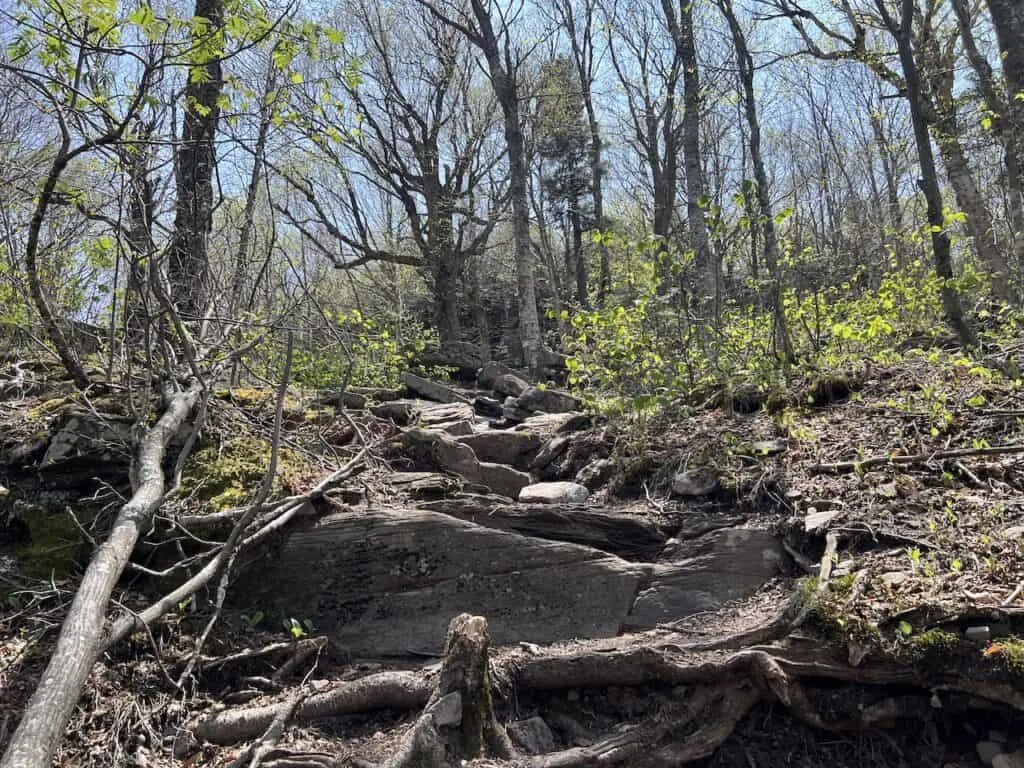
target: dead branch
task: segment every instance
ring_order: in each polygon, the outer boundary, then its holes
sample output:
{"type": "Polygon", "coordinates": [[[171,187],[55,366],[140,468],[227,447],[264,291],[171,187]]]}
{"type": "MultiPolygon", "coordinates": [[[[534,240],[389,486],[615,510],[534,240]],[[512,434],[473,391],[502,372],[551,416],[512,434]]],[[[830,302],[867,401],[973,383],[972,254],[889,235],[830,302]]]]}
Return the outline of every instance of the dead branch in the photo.
{"type": "Polygon", "coordinates": [[[162,465],[167,446],[189,415],[201,390],[200,381],[193,381],[189,389],[168,395],[167,407],[163,415],[144,437],[138,451],[138,487],[130,500],[121,508],[107,539],[93,555],[61,629],[55,650],[0,763],[1,768],[41,768],[49,764],[94,663],[103,646],[103,632],[108,602],[141,533],[147,530],[163,496],[164,480],[162,465]]]}
{"type": "Polygon", "coordinates": [[[902,465],[925,464],[935,461],[975,456],[985,456],[1024,453],[1024,444],[1012,444],[982,448],[959,449],[904,456],[877,456],[858,461],[812,464],[806,470],[813,474],[843,474],[862,471],[886,465],[902,465]]]}
{"type": "MultiPolygon", "coordinates": [[[[158,619],[208,583],[220,570],[227,561],[229,556],[224,545],[203,568],[180,586],[141,612],[123,616],[115,622],[105,642],[107,648],[119,642],[133,632],[141,629],[158,619]]],[[[322,497],[326,489],[362,470],[366,449],[363,449],[343,467],[333,473],[302,497],[279,508],[279,514],[259,529],[241,541],[241,550],[256,543],[283,525],[283,521],[291,518],[312,499],[322,497]]],[[[245,529],[238,522],[234,530],[245,529]]],[[[253,509],[261,508],[254,505],[253,509]]]]}

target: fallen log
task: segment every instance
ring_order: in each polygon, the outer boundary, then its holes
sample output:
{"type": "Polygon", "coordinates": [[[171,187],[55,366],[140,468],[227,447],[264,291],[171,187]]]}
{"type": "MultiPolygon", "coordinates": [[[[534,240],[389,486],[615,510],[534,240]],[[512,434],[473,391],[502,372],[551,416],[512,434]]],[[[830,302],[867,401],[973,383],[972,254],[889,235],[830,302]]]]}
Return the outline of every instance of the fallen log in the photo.
{"type": "Polygon", "coordinates": [[[141,533],[147,530],[163,496],[165,481],[162,466],[167,446],[191,412],[201,390],[200,382],[194,381],[187,390],[168,395],[166,409],[160,419],[146,434],[139,446],[137,468],[137,489],[129,501],[120,509],[106,541],[97,549],[90,562],[63,624],[52,656],[0,763],[1,768],[43,768],[49,765],[95,661],[101,651],[107,607],[111,594],[128,561],[141,533]]]}

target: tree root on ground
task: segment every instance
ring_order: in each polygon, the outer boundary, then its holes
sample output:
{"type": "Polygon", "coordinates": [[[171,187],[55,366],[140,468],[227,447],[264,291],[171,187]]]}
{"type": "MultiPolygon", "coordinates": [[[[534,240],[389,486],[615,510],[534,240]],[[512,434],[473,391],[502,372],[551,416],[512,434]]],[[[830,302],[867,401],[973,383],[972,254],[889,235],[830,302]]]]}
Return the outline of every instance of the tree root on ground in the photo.
{"type": "MultiPolygon", "coordinates": [[[[902,665],[882,661],[852,666],[827,647],[768,645],[750,647],[729,654],[666,643],[603,650],[551,648],[543,652],[506,651],[496,655],[489,675],[486,663],[487,628],[484,619],[463,614],[451,623],[443,667],[432,666],[417,672],[385,672],[337,684],[309,695],[294,710],[293,722],[380,709],[405,710],[423,708],[423,712],[394,755],[381,768],[458,765],[461,759],[482,754],[501,759],[499,764],[524,768],[573,768],[590,765],[677,766],[709,757],[753,708],[763,701],[779,702],[807,726],[834,731],[855,731],[887,726],[916,706],[928,707],[928,697],[942,691],[956,692],[1024,711],[1024,695],[1011,684],[982,682],[940,673],[935,677],[902,665]],[[670,692],[652,714],[592,745],[534,756],[516,755],[492,712],[489,679],[496,679],[517,696],[574,689],[653,685],[670,692]],[[870,686],[875,690],[867,704],[824,715],[815,700],[818,683],[870,686]],[[918,689],[913,707],[905,701],[907,689],[918,689]],[[884,685],[899,686],[900,693],[887,697],[884,685]]],[[[186,727],[180,755],[204,741],[225,745],[258,737],[271,723],[280,704],[213,712],[186,727]]]]}

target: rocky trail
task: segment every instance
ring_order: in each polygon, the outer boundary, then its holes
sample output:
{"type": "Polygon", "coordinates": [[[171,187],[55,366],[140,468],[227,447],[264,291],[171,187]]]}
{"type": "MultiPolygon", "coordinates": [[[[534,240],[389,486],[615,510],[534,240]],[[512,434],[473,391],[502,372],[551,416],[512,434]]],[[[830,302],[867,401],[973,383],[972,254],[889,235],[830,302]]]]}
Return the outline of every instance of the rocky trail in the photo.
{"type": "MultiPolygon", "coordinates": [[[[626,422],[584,414],[580,400],[553,387],[533,387],[510,370],[487,365],[471,388],[453,387],[406,374],[402,391],[363,390],[295,395],[277,496],[267,502],[260,535],[239,554],[218,629],[199,645],[213,597],[200,593],[146,627],[128,621],[94,672],[61,757],[66,765],[173,765],[444,765],[482,739],[489,746],[480,766],[773,766],[777,765],[1024,766],[1022,584],[1024,577],[1024,414],[1018,382],[962,361],[921,356],[898,364],[801,382],[788,391],[761,393],[740,387],[709,401],[626,422]]],[[[52,590],[31,587],[24,573],[42,562],[32,545],[90,491],[95,515],[76,524],[89,533],[125,475],[128,419],[41,391],[2,404],[25,419],[4,436],[4,580],[10,587],[1,656],[0,747],[45,653],[46,643],[72,585],[51,573],[52,590]]],[[[168,589],[155,575],[183,557],[201,565],[204,547],[227,536],[260,472],[232,453],[244,433],[260,436],[272,403],[257,391],[226,391],[213,398],[207,425],[206,480],[186,467],[181,490],[135,555],[138,563],[118,605],[137,611],[168,589]]]]}

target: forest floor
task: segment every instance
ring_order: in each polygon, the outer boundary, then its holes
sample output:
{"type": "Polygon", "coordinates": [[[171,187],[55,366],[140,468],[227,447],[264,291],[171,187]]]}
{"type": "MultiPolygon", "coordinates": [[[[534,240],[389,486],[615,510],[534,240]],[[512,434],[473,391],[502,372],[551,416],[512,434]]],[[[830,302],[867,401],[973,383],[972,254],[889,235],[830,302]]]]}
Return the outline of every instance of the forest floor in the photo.
{"type": "MultiPolygon", "coordinates": [[[[982,766],[1024,747],[1024,388],[1020,381],[947,353],[912,353],[896,364],[809,378],[747,415],[706,402],[701,408],[683,403],[648,417],[595,425],[572,439],[579,446],[603,446],[614,468],[610,480],[592,496],[587,506],[636,517],[672,534],[721,522],[777,533],[791,559],[785,571],[742,600],[645,631],[537,648],[527,643],[494,649],[496,710],[506,723],[541,715],[553,735],[552,749],[592,748],[633,723],[656,722],[708,681],[683,684],[658,675],[640,682],[518,689],[505,673],[529,667],[531,657],[632,659],[649,650],[675,669],[733,669],[741,654],[765,650],[786,662],[794,678],[806,666],[799,702],[775,692],[753,697],[737,719],[685,762],[708,766],[982,766]],[[701,498],[681,498],[670,491],[675,475],[692,467],[712,470],[718,487],[701,498]]],[[[353,659],[327,642],[279,676],[299,644],[317,639],[316,627],[295,629],[296,639],[251,617],[227,613],[203,647],[197,673],[176,686],[209,616],[209,603],[196,600],[110,650],[96,666],[60,751],[58,765],[219,766],[250,764],[246,744],[204,745],[176,759],[171,754],[179,728],[204,714],[277,703],[385,672],[432,675],[439,659],[353,659]]],[[[125,491],[109,478],[83,486],[38,472],[39,444],[54,426],[62,385],[50,384],[0,404],[0,431],[7,468],[0,473],[8,520],[0,522],[0,576],[5,604],[0,619],[0,751],[44,666],[75,585],[82,543],[125,491]],[[52,526],[43,551],[26,549],[13,500],[77,512],[73,528],[52,526]]],[[[296,719],[279,740],[280,765],[341,765],[385,761],[416,721],[416,708],[387,706],[362,712],[296,719]]],[[[286,443],[294,452],[280,473],[284,493],[303,492],[346,455],[345,441],[357,438],[380,446],[400,430],[367,414],[343,422],[311,415],[300,395],[286,443]]],[[[270,406],[216,401],[207,422],[211,434],[266,436],[270,406]]],[[[391,469],[382,450],[348,491],[353,498],[402,496],[386,484],[391,469]]],[[[694,741],[725,708],[708,705],[684,733],[658,735],[661,743],[694,741]]],[[[119,602],[137,607],[164,590],[131,576],[119,602]]],[[[183,515],[203,506],[195,492],[174,509],[183,515]]],[[[539,765],[494,759],[474,763],[481,766],[539,765]]]]}

